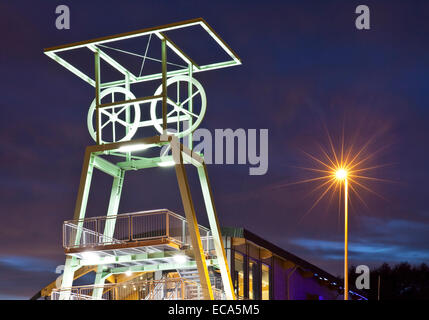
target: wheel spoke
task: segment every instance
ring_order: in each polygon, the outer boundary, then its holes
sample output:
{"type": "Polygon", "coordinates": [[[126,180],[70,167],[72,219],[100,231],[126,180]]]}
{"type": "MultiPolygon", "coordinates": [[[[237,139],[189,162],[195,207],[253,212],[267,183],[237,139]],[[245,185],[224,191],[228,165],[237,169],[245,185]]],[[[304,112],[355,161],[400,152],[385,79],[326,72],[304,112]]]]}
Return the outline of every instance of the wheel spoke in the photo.
{"type": "Polygon", "coordinates": [[[195,97],[195,95],[199,93],[199,90],[198,90],[189,97],[183,101],[180,105],[181,107],[191,99],[194,97],[195,97]]]}
{"type": "Polygon", "coordinates": [[[168,100],[173,106],[175,110],[176,111],[177,111],[179,117],[179,112],[182,112],[187,114],[196,118],[199,116],[189,111],[182,107],[182,105],[178,105],[172,101],[172,100],[168,98],[168,100]]]}
{"type": "Polygon", "coordinates": [[[167,98],[167,103],[170,103],[174,108],[175,109],[178,107],[180,107],[180,105],[176,103],[171,99],[168,97],[167,98]]]}
{"type": "Polygon", "coordinates": [[[110,119],[102,125],[100,129],[102,129],[108,124],[111,122],[111,119],[110,119]]]}
{"type": "Polygon", "coordinates": [[[102,113],[106,115],[110,118],[112,114],[106,111],[104,108],[100,108],[99,111],[100,109],[100,113],[102,113]]]}
{"type": "Polygon", "coordinates": [[[174,112],[178,112],[177,111],[175,106],[174,109],[167,114],[167,118],[173,114],[174,112]]]}
{"type": "Polygon", "coordinates": [[[186,114],[192,116],[196,118],[198,118],[198,115],[194,114],[194,113],[189,111],[182,107],[177,107],[181,109],[179,110],[186,114]]]}
{"type": "Polygon", "coordinates": [[[116,131],[115,127],[116,127],[114,123],[112,123],[113,132],[112,136],[113,140],[113,142],[116,142],[116,131]]]}
{"type": "Polygon", "coordinates": [[[180,81],[181,80],[177,81],[177,94],[176,99],[178,105],[180,102],[180,81]]]}
{"type": "Polygon", "coordinates": [[[118,115],[124,111],[128,106],[127,104],[126,106],[124,106],[121,110],[116,113],[116,115],[118,115]]]}
{"type": "Polygon", "coordinates": [[[176,132],[179,132],[180,124],[178,119],[177,118],[176,128],[176,132]]]}
{"type": "Polygon", "coordinates": [[[121,124],[126,127],[129,127],[129,124],[121,119],[117,118],[115,121],[115,122],[119,122],[121,124]]]}

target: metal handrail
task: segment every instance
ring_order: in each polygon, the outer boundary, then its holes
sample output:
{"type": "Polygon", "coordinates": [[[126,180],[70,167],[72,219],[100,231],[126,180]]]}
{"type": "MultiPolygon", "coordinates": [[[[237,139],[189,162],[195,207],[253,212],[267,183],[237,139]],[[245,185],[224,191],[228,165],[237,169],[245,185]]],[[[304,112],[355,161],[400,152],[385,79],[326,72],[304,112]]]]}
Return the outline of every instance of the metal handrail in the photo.
{"type": "MultiPolygon", "coordinates": [[[[202,297],[200,284],[183,278],[164,278],[160,280],[131,281],[120,283],[107,283],[103,285],[90,285],[78,286],[67,288],[53,289],[51,295],[51,300],[58,300],[62,299],[69,300],[95,300],[93,293],[96,289],[100,289],[103,293],[101,297],[96,299],[107,300],[118,300],[132,297],[138,300],[161,300],[165,299],[174,300],[182,300],[197,299],[202,297]]],[[[224,292],[213,287],[213,291],[215,299],[225,299],[224,292]]]]}
{"type": "MultiPolygon", "coordinates": [[[[121,217],[129,216],[144,215],[155,214],[159,213],[166,212],[171,216],[175,217],[186,222],[186,221],[185,217],[173,212],[168,209],[156,209],[154,210],[148,210],[131,213],[129,213],[119,214],[115,216],[123,216],[121,217]]],[[[90,217],[81,219],[73,220],[68,220],[64,221],[64,224],[68,223],[77,222],[91,221],[96,220],[116,217],[114,216],[98,216],[96,217],[90,217]]],[[[205,231],[209,232],[211,230],[203,226],[199,225],[199,228],[205,231]]]]}
{"type": "MultiPolygon", "coordinates": [[[[180,245],[190,245],[187,223],[185,218],[166,209],[155,210],[109,216],[103,216],[74,220],[68,220],[63,223],[63,247],[67,249],[83,247],[91,247],[95,246],[122,243],[129,241],[147,240],[165,238],[180,245]]],[[[199,227],[202,240],[206,238],[205,248],[210,249],[210,230],[200,225],[199,227]]]]}

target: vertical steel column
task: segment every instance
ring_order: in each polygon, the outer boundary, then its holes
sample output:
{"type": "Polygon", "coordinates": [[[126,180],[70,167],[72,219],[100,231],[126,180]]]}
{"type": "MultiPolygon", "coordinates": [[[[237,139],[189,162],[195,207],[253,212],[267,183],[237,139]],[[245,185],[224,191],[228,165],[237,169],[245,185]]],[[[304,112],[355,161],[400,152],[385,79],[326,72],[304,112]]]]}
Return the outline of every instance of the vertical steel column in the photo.
{"type": "Polygon", "coordinates": [[[169,214],[170,213],[166,212],[166,237],[169,238],[170,236],[170,223],[169,214]]]}
{"type": "Polygon", "coordinates": [[[162,108],[163,130],[163,135],[167,134],[167,83],[166,85],[167,77],[167,57],[166,44],[166,40],[164,37],[161,41],[162,55],[162,108]]]}
{"type": "Polygon", "coordinates": [[[213,236],[213,240],[221,274],[223,284],[227,300],[235,300],[234,290],[224,246],[219,223],[209,182],[207,170],[205,163],[204,162],[201,166],[197,167],[200,182],[201,186],[210,227],[213,236]]]}
{"type": "MultiPolygon", "coordinates": [[[[66,259],[65,264],[62,281],[61,284],[61,288],[68,288],[72,287],[74,278],[74,272],[78,269],[74,266],[77,264],[77,257],[67,256],[66,259]]],[[[71,291],[69,290],[61,290],[59,297],[59,300],[69,300],[70,298],[71,291]]]]}
{"type": "Polygon", "coordinates": [[[91,181],[94,168],[94,155],[86,149],[85,153],[84,162],[81,174],[80,185],[79,184],[78,196],[76,202],[74,216],[73,220],[79,220],[78,224],[76,237],[74,243],[75,245],[79,245],[82,231],[83,223],[83,219],[85,218],[86,210],[89,194],[91,181]]]}
{"type": "MultiPolygon", "coordinates": [[[[94,165],[94,156],[87,148],[85,152],[84,161],[82,169],[80,183],[75,208],[74,216],[74,220],[82,220],[85,216],[89,193],[92,176],[94,165]]],[[[67,256],[66,259],[61,288],[67,288],[71,287],[73,283],[76,261],[76,257],[67,256]]],[[[74,241],[75,245],[79,245],[83,226],[83,221],[78,222],[75,240],[74,241]]],[[[66,300],[70,297],[70,292],[65,291],[60,294],[60,299],[66,300]]]]}
{"type": "MultiPolygon", "coordinates": [[[[117,218],[116,218],[118,211],[124,179],[125,170],[121,170],[119,175],[114,178],[111,193],[107,214],[107,217],[113,217],[106,220],[103,235],[108,239],[112,239],[114,234],[115,226],[117,218]]],[[[103,291],[103,287],[100,287],[104,284],[106,276],[103,277],[103,265],[99,265],[97,269],[94,285],[99,287],[94,289],[93,292],[92,298],[97,300],[101,299],[103,291]]]]}
{"type": "MultiPolygon", "coordinates": [[[[188,110],[193,113],[193,100],[192,96],[193,86],[192,80],[193,76],[193,66],[191,62],[188,66],[189,72],[188,93],[188,97],[190,98],[188,102],[188,110]]],[[[188,147],[191,151],[193,148],[193,134],[192,132],[187,136],[188,142],[188,147]]],[[[189,129],[192,125],[192,117],[190,117],[188,123],[188,124],[189,129]]]]}
{"type": "MultiPolygon", "coordinates": [[[[125,120],[127,124],[131,123],[130,105],[128,105],[125,111],[125,120]]],[[[127,72],[125,78],[125,90],[126,88],[129,92],[130,90],[130,74],[131,73],[127,72]]],[[[127,161],[131,161],[131,152],[127,152],[127,158],[126,156],[127,161]]],[[[129,130],[129,129],[128,125],[125,129],[126,134],[128,134],[129,130]]],[[[127,96],[124,98],[127,99],[127,96]]]]}
{"type": "Polygon", "coordinates": [[[94,52],[95,62],[95,90],[96,112],[96,140],[97,144],[101,144],[102,139],[101,134],[101,116],[99,107],[100,103],[100,60],[99,51],[98,49],[94,52]]]}
{"type": "Polygon", "coordinates": [[[181,160],[175,164],[175,168],[183,205],[188,225],[191,242],[193,248],[203,294],[203,298],[207,300],[213,300],[213,291],[211,285],[206,262],[204,250],[202,244],[194,207],[187,178],[182,156],[181,151],[179,148],[172,146],[172,150],[176,158],[181,160]]]}

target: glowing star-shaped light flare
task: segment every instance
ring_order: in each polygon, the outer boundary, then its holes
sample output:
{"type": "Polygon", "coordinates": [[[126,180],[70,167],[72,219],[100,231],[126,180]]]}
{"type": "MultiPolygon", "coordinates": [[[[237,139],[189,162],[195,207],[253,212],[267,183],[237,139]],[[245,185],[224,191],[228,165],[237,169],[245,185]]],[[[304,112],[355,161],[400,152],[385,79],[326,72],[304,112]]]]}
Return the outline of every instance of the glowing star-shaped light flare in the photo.
{"type": "Polygon", "coordinates": [[[337,179],[340,180],[344,180],[347,176],[347,171],[345,169],[341,168],[339,169],[335,172],[335,174],[337,179]]]}
{"type": "Polygon", "coordinates": [[[344,146],[344,137],[339,148],[335,147],[329,134],[328,133],[329,148],[327,149],[319,145],[321,153],[319,157],[304,151],[302,152],[317,164],[313,167],[297,167],[315,173],[317,176],[307,179],[278,186],[282,187],[299,184],[315,182],[313,183],[320,183],[312,189],[311,193],[321,191],[321,193],[308,211],[303,215],[302,220],[330,191],[332,194],[331,198],[338,193],[341,201],[343,185],[347,184],[350,191],[356,198],[366,206],[364,201],[359,193],[366,191],[384,199],[383,197],[371,189],[366,182],[392,182],[388,180],[375,178],[367,173],[377,169],[391,164],[374,165],[370,165],[371,160],[384,148],[378,148],[374,153],[368,150],[373,138],[364,143],[360,149],[355,148],[353,144],[346,148],[344,146]]]}

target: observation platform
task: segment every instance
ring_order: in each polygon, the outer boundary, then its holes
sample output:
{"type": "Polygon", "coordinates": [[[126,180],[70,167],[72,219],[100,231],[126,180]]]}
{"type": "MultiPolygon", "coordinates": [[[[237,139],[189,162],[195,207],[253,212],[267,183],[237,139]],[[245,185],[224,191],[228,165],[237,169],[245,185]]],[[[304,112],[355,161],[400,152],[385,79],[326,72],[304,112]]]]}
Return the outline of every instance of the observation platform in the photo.
{"type": "MultiPolygon", "coordinates": [[[[190,237],[188,231],[188,225],[185,218],[166,209],[146,211],[108,216],[92,217],[79,220],[68,220],[63,223],[63,246],[66,254],[78,258],[79,266],[102,265],[113,268],[109,273],[121,273],[123,267],[135,267],[133,271],[146,271],[163,270],[179,268],[192,268],[196,266],[190,237]]],[[[213,239],[208,228],[199,225],[199,231],[202,244],[208,266],[216,263],[216,259],[213,239]]]]}

